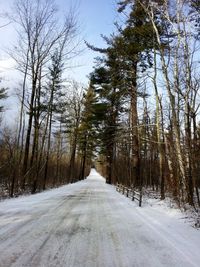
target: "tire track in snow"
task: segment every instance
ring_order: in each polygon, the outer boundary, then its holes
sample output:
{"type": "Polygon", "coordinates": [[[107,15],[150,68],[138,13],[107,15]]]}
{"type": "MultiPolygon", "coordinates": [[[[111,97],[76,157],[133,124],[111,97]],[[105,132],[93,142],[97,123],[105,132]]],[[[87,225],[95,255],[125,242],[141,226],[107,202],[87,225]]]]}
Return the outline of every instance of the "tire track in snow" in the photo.
{"type": "MultiPolygon", "coordinates": [[[[42,252],[44,247],[54,234],[56,230],[63,221],[68,218],[74,205],[75,207],[77,203],[70,195],[64,197],[64,200],[60,201],[54,206],[47,210],[44,215],[40,210],[40,214],[34,215],[32,219],[22,224],[18,229],[14,229],[10,234],[8,231],[8,236],[5,240],[1,240],[0,253],[0,266],[4,267],[9,266],[22,266],[22,263],[18,265],[17,261],[21,258],[28,258],[27,262],[24,266],[29,266],[31,260],[38,252],[42,252]],[[16,250],[15,249],[17,246],[17,252],[13,253],[14,256],[11,256],[11,260],[9,261],[8,251],[16,250]],[[67,212],[61,208],[66,205],[70,207],[67,212]],[[33,242],[30,246],[30,239],[33,242]],[[52,218],[56,220],[52,223],[52,218]],[[26,252],[28,247],[28,253],[26,252]],[[9,262],[6,264],[7,260],[9,262]]],[[[31,266],[37,266],[36,264],[31,266]]]]}
{"type": "MultiPolygon", "coordinates": [[[[31,217],[31,221],[15,230],[16,226],[12,221],[12,213],[7,216],[11,219],[10,226],[4,227],[4,237],[0,244],[0,266],[4,267],[120,267],[184,267],[199,266],[189,258],[183,256],[180,252],[185,253],[179,246],[176,250],[173,246],[173,240],[177,242],[176,238],[173,239],[173,232],[169,231],[162,227],[156,227],[156,224],[145,214],[145,210],[136,208],[132,202],[117,193],[113,187],[106,185],[100,177],[93,172],[91,178],[79,183],[73,185],[73,190],[68,187],[59,194],[51,198],[51,194],[38,204],[38,209],[36,213],[32,208],[28,213],[31,217]],[[13,227],[16,236],[12,236],[9,232],[13,227]],[[168,242],[165,235],[168,234],[168,238],[172,243],[168,242]],[[6,231],[8,234],[8,240],[5,235],[6,231]]],[[[25,213],[22,205],[21,216],[23,217],[25,213]]],[[[13,212],[13,220],[17,213],[13,212]]]]}

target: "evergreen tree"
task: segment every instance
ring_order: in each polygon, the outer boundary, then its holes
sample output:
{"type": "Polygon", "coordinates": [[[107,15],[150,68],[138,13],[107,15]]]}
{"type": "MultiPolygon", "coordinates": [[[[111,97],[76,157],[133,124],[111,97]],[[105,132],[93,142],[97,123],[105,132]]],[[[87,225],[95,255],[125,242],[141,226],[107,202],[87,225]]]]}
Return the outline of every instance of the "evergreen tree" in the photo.
{"type": "Polygon", "coordinates": [[[84,179],[86,175],[86,170],[87,164],[91,166],[92,158],[93,158],[95,149],[96,133],[94,125],[95,119],[94,107],[96,103],[96,97],[94,89],[91,83],[83,99],[83,110],[81,118],[81,123],[79,129],[79,151],[81,158],[81,164],[80,179],[84,179]]]}
{"type": "MultiPolygon", "coordinates": [[[[118,102],[122,105],[124,97],[130,104],[129,111],[130,109],[130,123],[131,165],[131,176],[130,183],[136,185],[142,185],[142,178],[140,174],[140,165],[141,157],[140,153],[139,136],[138,101],[138,97],[143,95],[139,87],[138,82],[140,76],[148,68],[152,66],[152,50],[157,48],[157,44],[152,24],[148,16],[143,7],[144,3],[148,4],[148,1],[123,1],[119,3],[119,12],[122,12],[129,4],[129,12],[127,21],[123,27],[117,25],[118,33],[113,35],[109,38],[103,37],[109,47],[105,49],[96,48],[95,46],[87,45],[93,50],[104,54],[104,57],[100,59],[106,68],[96,68],[92,77],[92,78],[96,84],[100,83],[103,89],[101,89],[101,97],[105,100],[112,101],[109,96],[116,98],[116,92],[111,93],[112,90],[121,92],[118,102]]],[[[155,21],[161,35],[164,34],[159,12],[155,16],[155,21]]],[[[163,47],[167,47],[167,43],[164,37],[163,40],[163,47]]],[[[113,118],[112,112],[105,112],[113,118]]],[[[115,123],[113,119],[112,123],[116,130],[115,123]]],[[[162,0],[157,4],[162,5],[162,0]]],[[[108,166],[112,165],[111,161],[108,166]]],[[[109,122],[109,118],[107,118],[107,122],[109,122]]]]}
{"type": "MultiPolygon", "coordinates": [[[[138,85],[138,78],[139,74],[145,71],[147,67],[152,66],[151,51],[155,44],[153,31],[151,23],[148,18],[148,17],[143,8],[140,4],[140,1],[130,1],[130,13],[126,22],[125,28],[120,30],[120,35],[115,38],[114,42],[114,46],[118,53],[122,58],[122,65],[124,72],[124,78],[127,88],[130,99],[130,115],[131,137],[132,171],[132,181],[135,185],[142,184],[142,178],[140,172],[141,157],[140,152],[139,141],[139,137],[138,100],[138,96],[140,95],[140,91],[138,85]]],[[[125,7],[128,1],[123,2],[119,3],[119,11],[121,12],[125,7]]]]}
{"type": "MultiPolygon", "coordinates": [[[[0,100],[3,100],[7,98],[8,97],[7,94],[7,90],[4,88],[0,88],[0,100]]],[[[0,113],[3,112],[3,107],[1,104],[0,109],[0,113]]]]}
{"type": "Polygon", "coordinates": [[[96,119],[98,123],[98,132],[100,143],[100,153],[106,157],[107,161],[107,169],[106,173],[107,177],[107,182],[112,183],[114,179],[113,168],[115,155],[114,154],[116,139],[116,135],[118,130],[119,122],[119,116],[122,109],[124,93],[123,88],[122,90],[123,85],[120,76],[120,69],[118,65],[118,61],[116,57],[112,52],[112,50],[110,50],[105,61],[105,66],[95,68],[94,72],[91,74],[90,78],[98,97],[98,102],[95,107],[95,113],[96,119]]]}
{"type": "Polygon", "coordinates": [[[62,58],[62,49],[60,52],[57,48],[52,56],[52,60],[51,65],[49,68],[49,80],[48,84],[46,88],[48,93],[49,93],[49,97],[48,102],[47,102],[45,107],[47,111],[47,119],[46,126],[48,130],[47,137],[48,141],[47,142],[47,150],[46,157],[45,170],[44,177],[43,190],[45,190],[46,183],[48,171],[49,156],[51,147],[51,139],[52,131],[53,115],[56,113],[62,113],[63,101],[62,96],[63,98],[63,94],[62,89],[63,89],[62,82],[63,65],[62,58]]]}

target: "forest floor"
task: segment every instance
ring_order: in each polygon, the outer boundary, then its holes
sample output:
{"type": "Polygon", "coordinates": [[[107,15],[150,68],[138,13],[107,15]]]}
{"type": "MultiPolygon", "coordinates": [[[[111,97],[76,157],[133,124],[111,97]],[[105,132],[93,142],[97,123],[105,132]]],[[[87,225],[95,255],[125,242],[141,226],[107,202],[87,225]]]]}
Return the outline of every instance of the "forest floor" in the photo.
{"type": "Polygon", "coordinates": [[[158,267],[166,266],[183,267],[200,266],[200,231],[192,227],[185,219],[182,213],[174,209],[161,205],[148,205],[144,203],[143,207],[139,208],[136,203],[118,193],[113,186],[107,185],[104,179],[93,169],[90,175],[86,180],[77,183],[30,196],[26,196],[15,199],[5,200],[0,203],[0,267],[55,267],[59,266],[66,267],[158,267]]]}

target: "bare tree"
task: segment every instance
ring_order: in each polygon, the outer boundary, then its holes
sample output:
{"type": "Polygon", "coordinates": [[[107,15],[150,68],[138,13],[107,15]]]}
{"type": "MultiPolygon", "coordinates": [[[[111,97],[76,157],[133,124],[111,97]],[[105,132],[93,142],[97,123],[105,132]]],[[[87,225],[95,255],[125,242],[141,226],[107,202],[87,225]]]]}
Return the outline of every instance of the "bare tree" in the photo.
{"type": "Polygon", "coordinates": [[[27,90],[26,84],[30,85],[30,90],[26,94],[28,94],[28,103],[29,107],[28,114],[28,122],[26,135],[25,148],[23,163],[23,176],[22,187],[25,188],[25,180],[28,168],[32,168],[34,159],[38,160],[38,143],[41,111],[40,107],[41,101],[41,97],[42,83],[46,74],[46,66],[50,59],[56,47],[63,46],[62,53],[66,53],[66,45],[74,38],[76,31],[76,22],[74,17],[71,13],[65,17],[64,25],[60,25],[56,16],[57,14],[57,9],[53,1],[43,0],[38,0],[34,1],[28,0],[17,0],[15,3],[15,14],[13,19],[18,25],[18,34],[19,38],[18,45],[12,55],[18,64],[18,69],[23,73],[24,77],[22,99],[21,103],[20,122],[18,137],[18,141],[21,135],[22,115],[24,108],[25,94],[25,90],[27,90]],[[30,143],[33,124],[34,123],[33,143],[31,161],[29,162],[30,143]]]}

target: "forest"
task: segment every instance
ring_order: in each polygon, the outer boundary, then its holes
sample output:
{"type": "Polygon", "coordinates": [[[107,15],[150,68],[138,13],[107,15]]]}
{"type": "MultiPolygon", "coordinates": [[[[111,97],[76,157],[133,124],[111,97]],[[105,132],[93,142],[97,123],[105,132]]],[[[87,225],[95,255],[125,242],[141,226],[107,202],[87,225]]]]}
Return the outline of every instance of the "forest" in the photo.
{"type": "Polygon", "coordinates": [[[106,46],[100,47],[85,40],[85,46],[94,52],[95,64],[86,86],[76,81],[69,81],[64,78],[64,73],[69,66],[70,59],[78,55],[78,31],[77,18],[72,11],[67,14],[63,23],[58,20],[58,11],[53,1],[43,0],[16,0],[15,5],[15,12],[9,19],[17,28],[17,46],[9,53],[16,63],[16,68],[22,78],[21,84],[18,90],[18,119],[15,127],[4,127],[2,122],[6,113],[4,102],[9,96],[9,88],[0,88],[0,198],[15,197],[21,194],[39,192],[46,189],[78,181],[86,178],[91,168],[95,167],[105,178],[110,185],[119,183],[131,188],[136,188],[142,192],[146,190],[156,192],[162,200],[167,196],[174,199],[180,207],[188,204],[196,208],[200,205],[199,191],[200,187],[200,57],[200,0],[126,0],[118,2],[115,7],[120,19],[115,25],[115,31],[108,36],[101,34],[106,46]]]}

